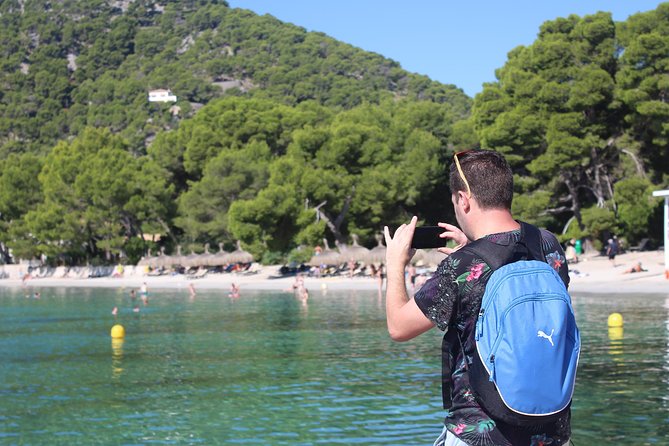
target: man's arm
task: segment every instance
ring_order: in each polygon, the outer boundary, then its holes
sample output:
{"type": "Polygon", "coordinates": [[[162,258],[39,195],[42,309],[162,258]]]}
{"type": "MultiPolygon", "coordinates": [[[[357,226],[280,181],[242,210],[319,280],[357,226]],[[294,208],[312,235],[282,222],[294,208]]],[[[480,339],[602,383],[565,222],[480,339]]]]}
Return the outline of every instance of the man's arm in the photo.
{"type": "Polygon", "coordinates": [[[409,299],[406,289],[404,274],[406,266],[413,256],[414,252],[411,248],[411,243],[416,224],[417,218],[413,217],[410,223],[401,225],[395,232],[394,237],[391,237],[388,227],[383,228],[387,247],[386,254],[387,274],[386,307],[387,324],[389,333],[392,339],[396,341],[407,341],[425,332],[434,326],[433,322],[425,316],[413,299],[409,299]]]}

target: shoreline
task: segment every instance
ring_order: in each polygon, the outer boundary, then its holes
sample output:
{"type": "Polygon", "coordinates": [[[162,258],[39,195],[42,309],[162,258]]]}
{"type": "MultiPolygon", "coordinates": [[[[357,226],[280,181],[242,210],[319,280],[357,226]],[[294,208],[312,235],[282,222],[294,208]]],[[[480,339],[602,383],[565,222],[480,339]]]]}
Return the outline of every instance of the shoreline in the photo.
{"type": "MultiPolygon", "coordinates": [[[[0,279],[0,287],[7,288],[78,287],[99,288],[139,288],[145,281],[149,289],[187,289],[190,284],[201,290],[223,290],[228,291],[234,282],[243,290],[266,291],[290,291],[294,280],[294,276],[275,278],[280,265],[262,267],[256,274],[212,273],[197,279],[182,275],[149,276],[131,273],[119,278],[106,277],[88,278],[59,278],[49,277],[28,279],[25,283],[18,277],[0,279]]],[[[669,293],[669,281],[665,276],[663,251],[647,251],[625,253],[616,257],[616,267],[604,256],[583,256],[578,263],[570,264],[571,280],[569,290],[571,294],[594,293],[629,293],[650,294],[669,293]],[[641,262],[646,271],[628,274],[622,272],[641,262]]],[[[378,280],[370,277],[359,277],[336,276],[332,277],[305,277],[305,286],[312,291],[323,289],[334,290],[378,291],[378,280]]]]}

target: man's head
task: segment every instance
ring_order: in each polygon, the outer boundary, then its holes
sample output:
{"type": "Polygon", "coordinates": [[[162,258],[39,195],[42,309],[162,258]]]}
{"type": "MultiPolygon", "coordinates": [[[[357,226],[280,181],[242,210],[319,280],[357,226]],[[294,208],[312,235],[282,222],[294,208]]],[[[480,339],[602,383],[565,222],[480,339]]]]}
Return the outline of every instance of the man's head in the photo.
{"type": "Polygon", "coordinates": [[[503,155],[497,152],[489,150],[472,150],[464,152],[460,152],[454,155],[454,161],[450,167],[450,177],[449,184],[455,203],[459,200],[460,194],[464,194],[468,198],[474,199],[482,210],[500,209],[498,210],[510,210],[513,196],[513,174],[503,155]]]}

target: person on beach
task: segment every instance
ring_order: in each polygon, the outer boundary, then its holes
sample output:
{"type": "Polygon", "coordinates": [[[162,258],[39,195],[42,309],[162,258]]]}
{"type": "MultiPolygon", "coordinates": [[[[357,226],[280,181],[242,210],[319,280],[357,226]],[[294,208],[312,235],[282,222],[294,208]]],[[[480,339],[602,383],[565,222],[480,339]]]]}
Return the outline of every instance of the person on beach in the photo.
{"type": "Polygon", "coordinates": [[[131,289],[129,294],[131,301],[131,302],[133,305],[133,312],[139,312],[140,310],[139,306],[136,301],[137,297],[137,294],[135,290],[133,289],[131,289]]]}
{"type": "Polygon", "coordinates": [[[140,296],[144,305],[148,305],[148,287],[146,281],[145,283],[144,281],[140,287],[140,296]]]}
{"type": "Polygon", "coordinates": [[[348,272],[349,278],[352,278],[354,275],[356,264],[354,260],[353,259],[349,259],[348,264],[347,262],[348,272]]]}
{"type": "Polygon", "coordinates": [[[195,287],[193,283],[189,283],[188,288],[189,292],[189,296],[192,300],[196,295],[196,292],[195,287]]]}
{"type": "Polygon", "coordinates": [[[298,273],[296,276],[295,281],[292,286],[292,290],[297,298],[304,302],[308,299],[309,295],[308,289],[306,287],[304,281],[304,276],[298,273]]]}
{"type": "Polygon", "coordinates": [[[606,254],[608,257],[613,267],[616,267],[615,258],[619,250],[619,246],[618,241],[616,236],[611,237],[613,238],[608,239],[606,250],[606,254]]]}
{"type": "MultiPolygon", "coordinates": [[[[415,251],[410,248],[417,220],[414,216],[409,223],[401,225],[392,236],[385,226],[387,280],[386,305],[388,331],[394,341],[408,341],[436,326],[445,333],[442,346],[442,396],[447,410],[442,432],[434,446],[525,445],[567,445],[571,435],[569,410],[555,421],[528,428],[511,425],[491,417],[481,405],[470,383],[468,364],[477,353],[473,333],[487,282],[492,273],[490,266],[467,250],[459,250],[465,245],[484,238],[496,244],[513,247],[521,240],[520,224],[512,217],[513,174],[502,154],[486,150],[473,150],[456,154],[450,169],[449,184],[458,227],[445,223],[437,224],[445,230],[440,237],[454,240],[458,245],[454,248],[439,248],[444,254],[450,254],[410,300],[407,292],[404,272],[415,251]]],[[[547,263],[556,270],[566,286],[569,281],[567,265],[562,248],[554,235],[541,229],[541,237],[547,263]]]]}
{"type": "Polygon", "coordinates": [[[370,269],[370,276],[377,279],[378,287],[378,294],[380,299],[382,297],[383,287],[384,276],[385,276],[383,268],[383,263],[380,263],[378,267],[373,263],[369,265],[370,269]]]}
{"type": "Polygon", "coordinates": [[[297,296],[299,300],[303,303],[307,302],[309,298],[309,292],[307,288],[303,286],[297,290],[297,296]]]}
{"type": "Polygon", "coordinates": [[[416,268],[414,264],[410,263],[408,267],[408,275],[409,281],[411,285],[411,293],[413,294],[415,293],[416,281],[416,268]]]}
{"type": "Polygon", "coordinates": [[[228,295],[228,296],[232,298],[238,298],[240,295],[240,287],[234,283],[233,284],[232,282],[230,291],[228,295]]]}
{"type": "Polygon", "coordinates": [[[579,261],[577,252],[575,248],[575,239],[571,239],[566,245],[565,254],[566,260],[567,258],[568,263],[573,264],[578,263],[578,260],[579,261]]]}
{"type": "Polygon", "coordinates": [[[624,271],[623,274],[635,273],[642,272],[646,272],[647,270],[642,267],[642,262],[638,262],[637,264],[624,271]]]}

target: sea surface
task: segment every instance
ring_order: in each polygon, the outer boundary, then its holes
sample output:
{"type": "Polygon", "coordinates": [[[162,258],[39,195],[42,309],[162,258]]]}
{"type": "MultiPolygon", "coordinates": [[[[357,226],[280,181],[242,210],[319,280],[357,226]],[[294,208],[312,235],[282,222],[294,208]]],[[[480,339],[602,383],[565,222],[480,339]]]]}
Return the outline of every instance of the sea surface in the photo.
{"type": "MultiPolygon", "coordinates": [[[[240,298],[230,298],[225,291],[202,291],[192,300],[186,290],[151,291],[147,307],[129,298],[129,289],[40,288],[0,289],[0,445],[218,445],[429,445],[440,432],[443,413],[440,398],[440,333],[436,329],[408,343],[394,343],[386,336],[384,302],[376,292],[312,290],[308,304],[303,304],[289,292],[241,292],[240,298]],[[124,340],[112,341],[109,329],[121,323],[127,332],[124,340]]],[[[576,445],[604,444],[669,445],[669,297],[665,295],[573,295],[583,346],[573,408],[573,440],[576,445]],[[608,330],[607,319],[612,312],[623,314],[624,330],[608,330]]]]}

